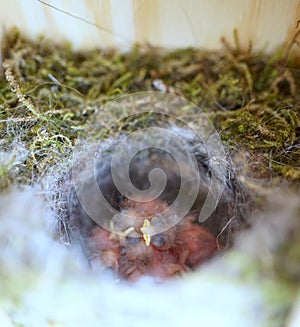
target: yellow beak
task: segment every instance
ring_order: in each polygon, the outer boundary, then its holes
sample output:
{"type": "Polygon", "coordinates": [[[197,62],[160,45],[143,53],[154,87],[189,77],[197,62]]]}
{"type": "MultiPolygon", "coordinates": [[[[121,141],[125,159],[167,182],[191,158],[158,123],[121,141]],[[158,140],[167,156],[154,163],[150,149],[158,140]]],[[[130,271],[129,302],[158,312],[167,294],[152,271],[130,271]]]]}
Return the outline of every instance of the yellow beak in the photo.
{"type": "Polygon", "coordinates": [[[140,228],[140,229],[143,235],[143,237],[145,241],[146,246],[149,246],[151,241],[151,234],[149,232],[151,228],[151,224],[149,220],[147,219],[145,219],[143,225],[144,226],[140,228]]]}

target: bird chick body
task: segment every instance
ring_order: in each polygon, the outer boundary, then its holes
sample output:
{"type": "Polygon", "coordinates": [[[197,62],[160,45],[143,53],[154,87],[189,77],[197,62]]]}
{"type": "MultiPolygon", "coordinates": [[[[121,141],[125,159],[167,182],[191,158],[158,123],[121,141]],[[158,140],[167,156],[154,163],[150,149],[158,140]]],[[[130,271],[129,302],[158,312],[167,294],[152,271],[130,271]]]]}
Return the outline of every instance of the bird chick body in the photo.
{"type": "Polygon", "coordinates": [[[145,275],[152,276],[161,279],[167,279],[177,275],[181,275],[188,271],[193,270],[218,252],[218,246],[216,238],[205,228],[198,224],[195,216],[191,215],[185,217],[178,224],[164,232],[152,236],[152,239],[149,246],[145,243],[141,231],[136,237],[136,232],[140,230],[145,218],[151,220],[168,208],[168,204],[160,200],[157,199],[148,201],[140,201],[124,200],[121,206],[121,213],[136,217],[136,223],[132,224],[135,231],[135,236],[133,237],[129,234],[122,235],[107,231],[100,226],[96,226],[91,230],[88,243],[89,255],[91,262],[100,262],[103,266],[112,268],[121,278],[127,279],[133,281],[145,275]]]}

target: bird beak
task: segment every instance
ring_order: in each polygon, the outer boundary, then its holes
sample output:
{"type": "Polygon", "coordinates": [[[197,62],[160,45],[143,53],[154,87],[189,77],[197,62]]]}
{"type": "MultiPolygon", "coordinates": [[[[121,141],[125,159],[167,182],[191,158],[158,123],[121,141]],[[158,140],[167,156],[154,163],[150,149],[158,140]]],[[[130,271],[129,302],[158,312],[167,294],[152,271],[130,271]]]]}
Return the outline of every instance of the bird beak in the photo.
{"type": "Polygon", "coordinates": [[[149,232],[151,228],[151,224],[149,220],[147,219],[145,219],[143,225],[140,229],[143,235],[143,237],[145,241],[146,246],[149,246],[151,241],[151,234],[149,232]]]}

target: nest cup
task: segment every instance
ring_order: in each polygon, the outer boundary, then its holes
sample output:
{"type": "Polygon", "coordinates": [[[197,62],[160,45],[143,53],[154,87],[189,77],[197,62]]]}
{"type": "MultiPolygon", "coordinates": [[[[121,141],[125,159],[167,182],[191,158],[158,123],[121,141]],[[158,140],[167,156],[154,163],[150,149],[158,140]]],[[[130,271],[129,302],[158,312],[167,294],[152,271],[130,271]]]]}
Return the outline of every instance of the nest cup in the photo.
{"type": "MultiPolygon", "coordinates": [[[[120,211],[123,203],[134,195],[130,190],[132,188],[165,202],[178,213],[177,224],[185,215],[192,214],[198,216],[197,223],[205,227],[216,237],[221,248],[227,248],[232,245],[235,233],[249,225],[249,194],[237,178],[231,161],[216,132],[199,108],[180,97],[153,92],[143,92],[123,97],[104,106],[91,118],[91,122],[74,152],[73,171],[66,175],[61,190],[64,205],[63,216],[60,220],[60,236],[70,244],[79,244],[84,253],[88,252],[87,245],[90,232],[97,224],[109,230],[114,216],[120,211]],[[163,173],[166,180],[163,190],[158,190],[152,185],[151,174],[157,169],[163,173]],[[122,166],[129,160],[127,173],[129,178],[120,190],[114,178],[114,170],[123,178],[122,166]],[[180,145],[184,150],[172,139],[172,135],[181,140],[180,145]],[[117,161],[120,165],[115,167],[113,162],[117,151],[118,156],[117,161]],[[182,207],[189,202],[187,211],[182,214],[182,207]],[[183,183],[185,187],[184,196],[180,192],[183,183]],[[154,134],[152,129],[164,132],[154,134]],[[189,113],[187,120],[184,115],[185,111],[189,113]],[[209,196],[213,203],[206,202],[209,196]],[[140,137],[133,137],[137,132],[140,137]],[[190,112],[194,113],[192,121],[190,112]],[[114,115],[122,118],[117,120],[114,115]],[[196,126],[195,130],[189,126],[196,126]],[[126,158],[133,153],[132,157],[126,158]]],[[[165,223],[166,229],[174,227],[165,223]]]]}

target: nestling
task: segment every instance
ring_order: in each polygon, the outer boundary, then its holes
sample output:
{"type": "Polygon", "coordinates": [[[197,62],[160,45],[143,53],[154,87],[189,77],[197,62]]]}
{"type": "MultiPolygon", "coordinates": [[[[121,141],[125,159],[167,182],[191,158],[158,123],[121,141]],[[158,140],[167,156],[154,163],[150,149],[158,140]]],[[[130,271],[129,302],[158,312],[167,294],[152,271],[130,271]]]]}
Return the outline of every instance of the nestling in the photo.
{"type": "MultiPolygon", "coordinates": [[[[114,151],[124,138],[120,135],[101,144],[100,156],[96,156],[94,170],[83,175],[81,192],[88,201],[88,209],[92,209],[93,218],[89,213],[79,197],[70,177],[66,178],[64,189],[66,208],[66,215],[61,228],[69,244],[78,245],[92,266],[99,265],[113,269],[120,278],[133,281],[142,276],[153,276],[159,279],[164,279],[183,274],[196,268],[219,252],[231,246],[233,234],[246,226],[247,207],[245,204],[247,195],[236,177],[229,158],[220,158],[217,165],[209,155],[202,142],[184,129],[177,128],[175,131],[186,141],[186,146],[195,159],[196,165],[189,169],[186,156],[182,155],[174,159],[171,155],[156,147],[147,147],[133,158],[130,164],[128,173],[130,185],[123,182],[125,192],[120,191],[114,182],[112,167],[114,151]],[[156,196],[147,190],[151,188],[150,173],[155,169],[163,171],[167,181],[164,190],[156,196]],[[198,221],[208,193],[218,194],[219,188],[223,189],[222,194],[214,199],[216,204],[204,220],[198,221]],[[182,206],[194,195],[193,202],[182,215],[182,206]],[[190,178],[192,169],[199,173],[197,180],[190,178]],[[132,184],[141,193],[129,193],[132,184]],[[97,189],[104,195],[101,201],[96,193],[97,189]],[[184,192],[180,193],[182,186],[186,187],[184,192]],[[93,187],[96,180],[97,188],[93,187]],[[183,180],[188,182],[183,185],[183,180]]],[[[122,151],[126,154],[136,144],[123,143],[122,151]]],[[[115,170],[122,175],[121,169],[124,161],[120,158],[121,167],[115,170]]],[[[84,168],[85,156],[82,160],[84,168]]]]}
{"type": "Polygon", "coordinates": [[[178,224],[166,231],[152,236],[150,241],[147,243],[146,228],[143,228],[144,222],[155,223],[155,217],[161,212],[168,207],[167,203],[157,199],[146,202],[138,202],[126,200],[122,205],[121,213],[122,212],[136,217],[136,223],[132,226],[133,228],[123,235],[114,234],[105,230],[99,226],[94,227],[90,234],[88,250],[92,263],[99,260],[104,266],[112,268],[120,277],[133,281],[144,275],[154,276],[160,279],[166,279],[177,275],[181,275],[197,267],[217,253],[219,249],[216,238],[205,228],[195,223],[196,217],[192,215],[187,216],[178,224]],[[131,236],[132,232],[140,231],[139,235],[131,236]]]}

